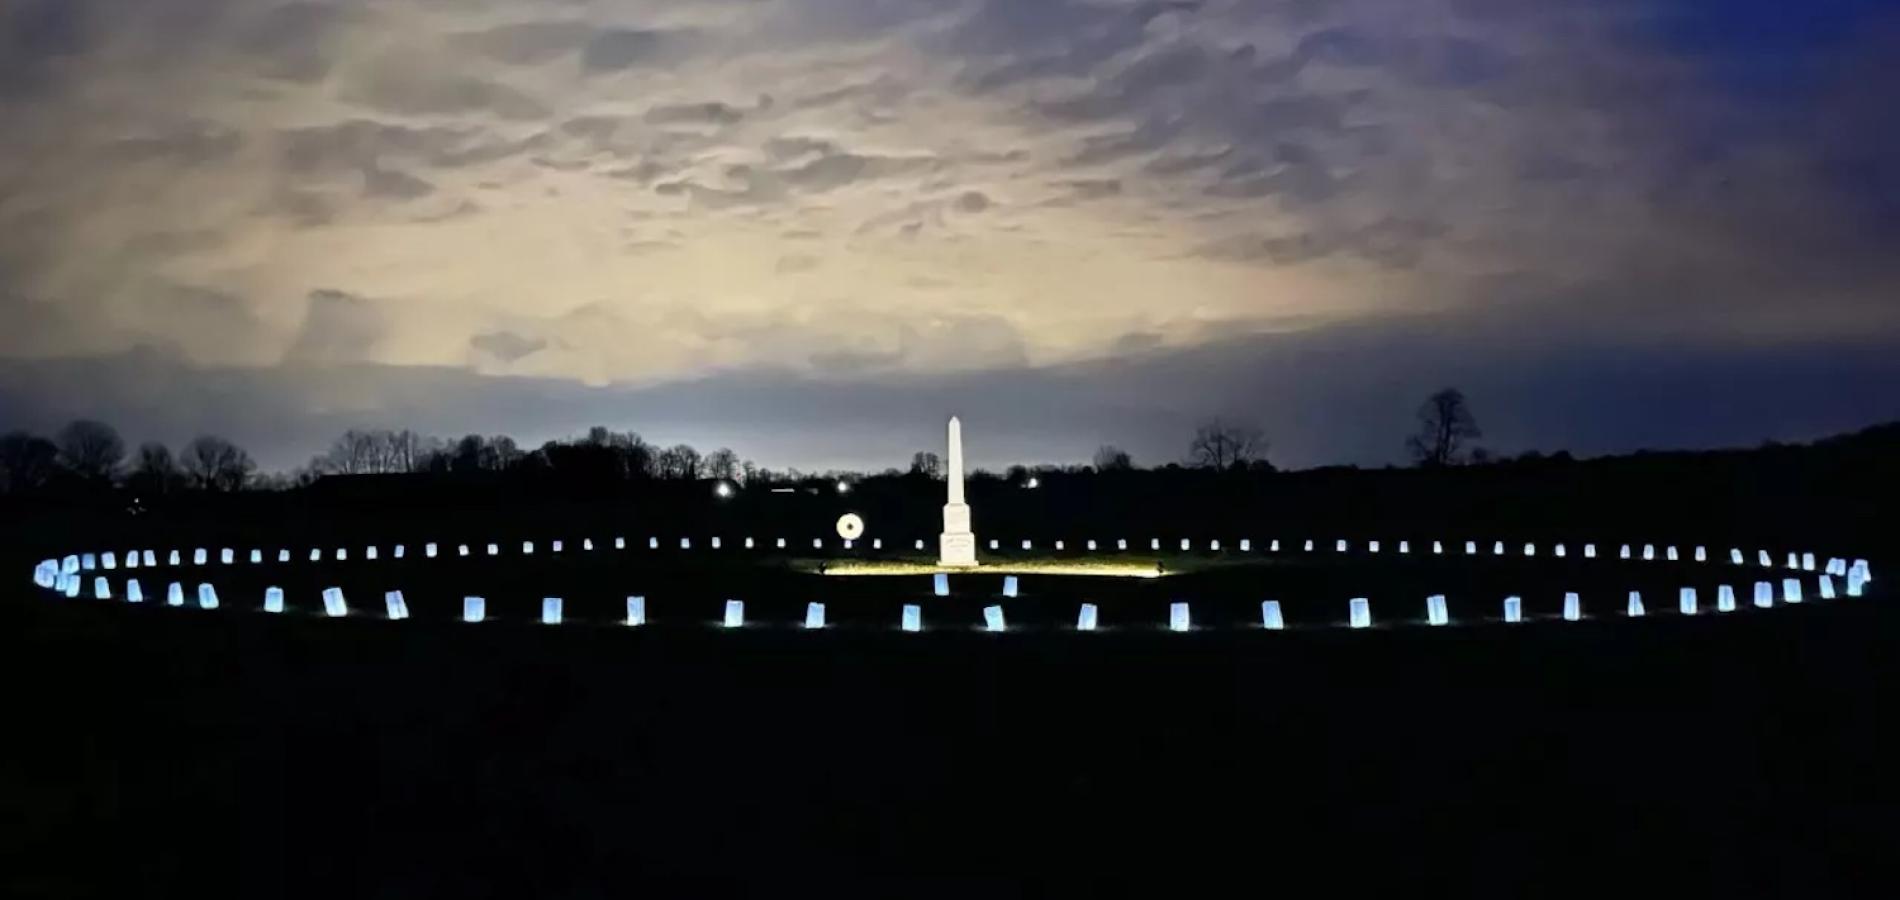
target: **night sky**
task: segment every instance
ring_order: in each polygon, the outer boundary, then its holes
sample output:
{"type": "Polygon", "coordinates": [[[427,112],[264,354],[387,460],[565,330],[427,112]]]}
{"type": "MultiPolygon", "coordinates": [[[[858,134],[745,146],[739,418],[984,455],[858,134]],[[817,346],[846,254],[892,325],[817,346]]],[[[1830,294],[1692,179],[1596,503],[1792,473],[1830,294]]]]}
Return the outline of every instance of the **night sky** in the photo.
{"type": "Polygon", "coordinates": [[[1463,387],[1493,449],[1599,453],[1812,438],[1900,417],[1900,20],[1894,2],[1724,0],[1207,0],[785,0],[456,0],[0,0],[0,427],[49,431],[79,415],[114,422],[130,441],[225,434],[273,469],[299,465],[349,426],[514,434],[526,444],[604,424],[661,443],[728,445],[767,466],[885,468],[938,443],[948,413],[964,416],[972,465],[1084,460],[1104,441],[1124,445],[1145,465],[1181,459],[1196,420],[1217,414],[1258,423],[1282,466],[1399,462],[1417,403],[1439,386],[1463,387]]]}

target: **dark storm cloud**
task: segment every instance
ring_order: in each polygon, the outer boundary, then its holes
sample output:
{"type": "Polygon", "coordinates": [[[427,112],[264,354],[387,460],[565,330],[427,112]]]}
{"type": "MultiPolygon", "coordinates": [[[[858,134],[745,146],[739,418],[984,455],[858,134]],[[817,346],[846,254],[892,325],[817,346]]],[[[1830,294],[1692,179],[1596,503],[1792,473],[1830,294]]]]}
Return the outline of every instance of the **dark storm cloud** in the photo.
{"type": "Polygon", "coordinates": [[[545,339],[525,337],[514,332],[503,331],[474,335],[469,342],[472,348],[505,363],[514,362],[547,347],[548,343],[545,339]]]}

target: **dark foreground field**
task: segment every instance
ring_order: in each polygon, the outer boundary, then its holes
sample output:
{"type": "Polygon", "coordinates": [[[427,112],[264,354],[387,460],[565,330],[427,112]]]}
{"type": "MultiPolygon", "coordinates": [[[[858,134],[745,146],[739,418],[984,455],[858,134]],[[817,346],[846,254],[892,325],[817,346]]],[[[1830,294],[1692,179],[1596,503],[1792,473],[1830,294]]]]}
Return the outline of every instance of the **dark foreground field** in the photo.
{"type": "Polygon", "coordinates": [[[1142,626],[1086,636],[1050,628],[1000,637],[944,628],[913,636],[865,626],[812,635],[785,627],[546,628],[513,619],[472,627],[421,612],[408,624],[56,601],[17,590],[0,603],[8,729],[0,789],[8,814],[0,892],[8,896],[624,896],[658,882],[670,896],[741,892],[805,897],[821,887],[871,889],[885,896],[1016,896],[1079,892],[1263,895],[1380,887],[1397,896],[1608,894],[1891,896],[1885,864],[1896,842],[1891,726],[1900,614],[1879,597],[1752,614],[1425,629],[1163,632],[1142,626]]]}

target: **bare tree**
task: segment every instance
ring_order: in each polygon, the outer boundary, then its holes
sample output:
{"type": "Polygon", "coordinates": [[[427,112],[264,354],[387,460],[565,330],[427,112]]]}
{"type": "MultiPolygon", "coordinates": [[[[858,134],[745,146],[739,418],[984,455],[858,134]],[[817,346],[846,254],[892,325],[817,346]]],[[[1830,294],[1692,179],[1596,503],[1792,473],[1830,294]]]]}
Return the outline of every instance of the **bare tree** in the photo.
{"type": "Polygon", "coordinates": [[[933,452],[921,451],[913,455],[910,465],[910,474],[923,476],[934,480],[944,477],[944,466],[940,457],[933,452]]]}
{"type": "Polygon", "coordinates": [[[76,475],[89,480],[106,481],[112,478],[126,454],[126,445],[114,428],[101,422],[81,419],[71,422],[61,430],[57,438],[60,458],[64,465],[76,475]]]}
{"type": "Polygon", "coordinates": [[[713,480],[731,481],[739,477],[740,463],[736,453],[728,448],[720,448],[707,454],[699,467],[705,478],[713,480]]]}
{"type": "Polygon", "coordinates": [[[1466,447],[1469,441],[1483,436],[1469,408],[1462,392],[1454,388],[1446,388],[1430,396],[1418,410],[1418,432],[1407,439],[1407,449],[1421,466],[1442,466],[1459,464],[1466,459],[1466,447]]]}
{"type": "Polygon", "coordinates": [[[256,467],[246,452],[223,438],[206,435],[194,439],[184,448],[182,463],[186,475],[194,487],[204,490],[223,492],[232,492],[242,489],[256,467]]]}
{"type": "Polygon", "coordinates": [[[160,442],[146,442],[135,451],[132,470],[127,480],[129,486],[140,492],[160,495],[172,493],[183,486],[184,477],[168,447],[160,442]]]}
{"type": "Polygon", "coordinates": [[[1257,459],[1265,459],[1268,445],[1263,433],[1257,428],[1216,418],[1204,423],[1198,427],[1189,449],[1190,463],[1198,467],[1220,470],[1244,468],[1257,459]]]}
{"type": "Polygon", "coordinates": [[[676,480],[691,480],[698,476],[700,465],[700,453],[689,445],[679,444],[662,451],[657,456],[655,465],[656,473],[661,478],[676,480]]]}
{"type": "Polygon", "coordinates": [[[1093,466],[1099,472],[1132,470],[1134,466],[1130,454],[1116,446],[1106,444],[1099,447],[1093,458],[1093,466]]]}
{"type": "Polygon", "coordinates": [[[44,438],[20,430],[0,437],[0,489],[11,492],[24,492],[42,487],[52,480],[58,466],[59,451],[57,446],[44,438]]]}

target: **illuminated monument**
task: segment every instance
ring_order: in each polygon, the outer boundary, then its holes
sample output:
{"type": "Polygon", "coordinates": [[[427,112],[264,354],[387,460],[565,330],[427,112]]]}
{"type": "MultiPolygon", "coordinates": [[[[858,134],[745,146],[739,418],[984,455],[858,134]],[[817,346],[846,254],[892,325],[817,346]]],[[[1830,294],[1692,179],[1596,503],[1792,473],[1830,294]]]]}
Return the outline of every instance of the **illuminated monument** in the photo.
{"type": "Polygon", "coordinates": [[[964,500],[964,472],[960,420],[953,416],[948,422],[948,441],[947,500],[943,512],[943,531],[940,537],[940,567],[976,567],[976,538],[971,529],[971,510],[964,500]]]}

